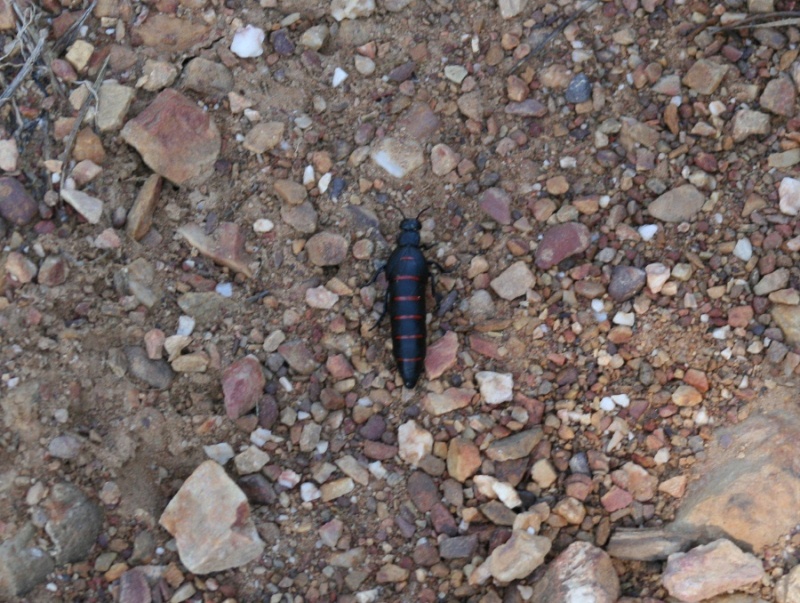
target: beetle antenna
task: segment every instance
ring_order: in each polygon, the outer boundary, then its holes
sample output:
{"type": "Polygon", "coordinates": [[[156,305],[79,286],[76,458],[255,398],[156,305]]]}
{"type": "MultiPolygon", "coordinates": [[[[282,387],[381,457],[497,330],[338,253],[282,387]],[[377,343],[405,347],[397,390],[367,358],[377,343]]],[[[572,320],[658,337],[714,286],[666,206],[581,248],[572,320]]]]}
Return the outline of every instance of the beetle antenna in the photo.
{"type": "Polygon", "coordinates": [[[403,211],[399,208],[393,204],[389,203],[387,203],[388,206],[392,208],[396,211],[401,215],[403,219],[406,219],[406,217],[403,211]]]}
{"type": "Polygon", "coordinates": [[[432,208],[429,206],[426,207],[420,211],[416,218],[418,221],[422,214],[432,208]]]}

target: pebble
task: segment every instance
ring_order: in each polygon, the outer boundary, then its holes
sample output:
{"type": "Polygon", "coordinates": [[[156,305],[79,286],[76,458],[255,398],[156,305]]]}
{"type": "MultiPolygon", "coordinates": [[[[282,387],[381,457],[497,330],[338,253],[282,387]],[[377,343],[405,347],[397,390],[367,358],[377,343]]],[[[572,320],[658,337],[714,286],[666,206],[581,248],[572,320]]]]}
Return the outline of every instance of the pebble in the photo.
{"type": "Polygon", "coordinates": [[[759,101],[761,107],[779,116],[790,117],[795,114],[795,106],[797,95],[797,91],[794,85],[788,76],[784,75],[781,75],[769,81],[765,87],[759,101]]]}
{"type": "Polygon", "coordinates": [[[786,215],[795,216],[800,212],[800,180],[788,177],[782,179],[779,188],[779,207],[781,212],[786,215]]]}
{"type": "Polygon", "coordinates": [[[431,150],[431,160],[432,172],[437,176],[445,176],[456,168],[461,159],[460,155],[447,145],[441,143],[434,146],[431,150]]]}
{"type": "Polygon", "coordinates": [[[670,269],[662,263],[650,263],[645,268],[647,285],[651,292],[655,294],[660,293],[663,287],[669,278],[671,273],[670,269]]]}
{"type": "Polygon", "coordinates": [[[234,452],[230,444],[226,442],[216,444],[203,446],[203,449],[206,455],[209,459],[213,460],[221,465],[224,465],[234,457],[234,452]]]}
{"type": "Polygon", "coordinates": [[[136,83],[136,88],[142,88],[145,90],[153,92],[161,90],[170,86],[174,83],[178,76],[178,70],[175,65],[169,62],[150,59],[146,59],[142,71],[142,75],[136,83]]]}
{"type": "Polygon", "coordinates": [[[254,526],[246,496],[242,491],[216,462],[209,460],[200,464],[186,480],[167,506],[158,522],[175,538],[181,562],[193,574],[206,574],[244,565],[260,557],[265,547],[254,526]]]}
{"type": "Polygon", "coordinates": [[[324,483],[320,488],[322,502],[329,502],[346,495],[353,491],[355,484],[352,478],[346,477],[324,483]]]}
{"type": "Polygon", "coordinates": [[[230,48],[231,52],[237,56],[243,58],[252,58],[261,56],[263,53],[263,43],[265,39],[265,32],[259,28],[248,24],[234,34],[230,48]]]}
{"type": "Polygon", "coordinates": [[[511,224],[511,208],[510,210],[511,199],[510,195],[502,189],[493,187],[486,190],[481,194],[479,201],[479,205],[482,210],[495,221],[502,225],[506,225],[511,224]]]}
{"type": "Polygon", "coordinates": [[[759,296],[764,296],[775,291],[783,289],[787,287],[790,281],[790,274],[788,269],[784,268],[780,268],[762,277],[754,287],[753,292],[759,296]]]}
{"type": "Polygon", "coordinates": [[[702,208],[705,202],[705,197],[694,185],[684,184],[661,195],[647,207],[649,214],[655,218],[667,222],[683,222],[691,220],[702,208]]]}
{"type": "Polygon", "coordinates": [[[23,524],[12,537],[6,538],[0,547],[0,593],[9,597],[23,597],[38,585],[44,583],[55,566],[53,558],[38,546],[37,529],[33,524],[28,522],[23,524]]]}
{"type": "Polygon", "coordinates": [[[119,579],[119,603],[149,603],[152,601],[150,588],[145,574],[140,568],[134,568],[124,572],[119,579]]]}
{"type": "Polygon", "coordinates": [[[708,544],[699,546],[686,553],[675,553],[669,556],[662,576],[662,583],[671,596],[690,603],[698,602],[726,592],[737,590],[761,581],[764,575],[761,561],[751,554],[745,553],[728,539],[719,539],[708,544]]]}
{"type": "Polygon", "coordinates": [[[136,346],[125,347],[125,351],[128,362],[128,370],[132,376],[143,381],[155,389],[164,390],[169,388],[174,377],[174,373],[167,361],[162,359],[153,360],[148,357],[147,353],[143,348],[136,346]]]}
{"type": "Polygon", "coordinates": [[[433,436],[413,420],[410,420],[398,427],[398,452],[401,459],[413,466],[419,465],[420,461],[433,450],[433,436]]]}
{"type": "Polygon", "coordinates": [[[347,72],[340,68],[336,67],[333,74],[331,82],[332,87],[335,88],[339,87],[349,76],[347,72]]]}
{"type": "Polygon", "coordinates": [[[536,266],[543,270],[547,270],[569,257],[582,253],[587,249],[591,241],[591,237],[588,228],[583,224],[576,222],[570,222],[550,227],[544,233],[536,249],[536,266]]]}
{"type": "Polygon", "coordinates": [[[70,175],[75,181],[78,187],[84,186],[92,181],[103,172],[103,168],[89,160],[84,160],[75,165],[70,175]]]}
{"type": "Polygon", "coordinates": [[[55,437],[51,440],[48,446],[48,453],[53,457],[67,460],[76,458],[80,452],[82,447],[82,442],[74,436],[70,435],[63,435],[55,437]]]}
{"type": "Polygon", "coordinates": [[[424,164],[424,158],[422,146],[414,140],[401,140],[394,138],[386,137],[373,144],[370,150],[370,157],[374,163],[380,167],[390,175],[400,179],[404,178],[424,164]]]}
{"type": "Polygon", "coordinates": [[[0,140],[0,169],[4,171],[11,172],[16,171],[19,157],[18,147],[15,140],[12,138],[5,140],[0,140]]]}
{"type": "Polygon", "coordinates": [[[615,267],[613,271],[611,280],[608,287],[608,294],[614,301],[619,303],[630,299],[634,296],[645,286],[646,280],[646,272],[638,268],[620,265],[615,267]]]}
{"type": "Polygon", "coordinates": [[[430,511],[440,502],[441,498],[438,488],[432,478],[422,471],[415,471],[408,477],[407,490],[411,501],[418,510],[422,513],[426,513],[430,511]]]}
{"type": "Polygon", "coordinates": [[[319,364],[315,359],[313,354],[306,342],[294,339],[281,344],[278,348],[278,352],[286,361],[292,370],[302,375],[310,375],[319,368],[319,364]]]}
{"type": "Polygon", "coordinates": [[[511,19],[519,15],[523,10],[528,0],[498,0],[498,6],[501,17],[506,20],[511,19]]]}
{"type": "Polygon", "coordinates": [[[693,64],[682,80],[683,84],[700,94],[707,95],[713,94],[721,84],[728,70],[728,65],[722,64],[709,59],[700,59],[693,64]]]}
{"type": "Polygon", "coordinates": [[[513,388],[514,382],[512,373],[500,373],[489,371],[481,371],[475,374],[475,378],[478,384],[483,402],[487,404],[494,405],[513,400],[513,388]]]}
{"type": "Polygon", "coordinates": [[[474,443],[466,439],[457,437],[451,440],[448,447],[447,462],[447,469],[449,476],[462,484],[480,469],[482,461],[479,449],[474,443]]]}
{"type": "Polygon", "coordinates": [[[791,345],[796,345],[800,344],[800,306],[792,305],[775,304],[771,310],[771,315],[774,321],[783,333],[785,341],[791,345]]]}
{"type": "Polygon", "coordinates": [[[658,230],[658,226],[653,224],[649,224],[640,226],[637,230],[643,241],[648,242],[652,240],[658,230]]]}
{"type": "Polygon", "coordinates": [[[255,408],[262,396],[266,382],[261,364],[256,356],[249,355],[235,361],[224,370],[222,377],[222,387],[224,398],[224,403],[227,415],[230,419],[235,420],[251,411],[255,408]]]}
{"type": "Polygon", "coordinates": [[[483,97],[480,91],[474,91],[461,95],[457,100],[457,105],[460,112],[466,117],[476,122],[482,122],[485,110],[483,97]]]}
{"type": "Polygon", "coordinates": [[[534,276],[527,264],[523,261],[517,261],[490,282],[491,288],[503,299],[510,301],[522,296],[526,294],[536,283],[534,276]]]}
{"type": "Polygon", "coordinates": [[[744,238],[738,240],[733,250],[733,255],[744,262],[748,262],[751,258],[753,254],[753,248],[752,244],[748,238],[744,237],[744,238]]]}
{"type": "Polygon", "coordinates": [[[311,27],[304,31],[300,37],[299,42],[301,45],[314,51],[320,50],[324,45],[328,38],[330,31],[328,26],[324,24],[320,24],[311,27]]]}
{"type": "Polygon", "coordinates": [[[71,483],[60,482],[51,487],[50,496],[43,504],[48,516],[45,531],[55,546],[55,562],[60,565],[85,561],[101,531],[103,524],[103,513],[98,504],[88,498],[81,489],[71,483]]]}
{"type": "Polygon", "coordinates": [[[375,12],[375,0],[332,0],[330,4],[330,15],[337,21],[341,21],[344,19],[357,19],[363,17],[369,17],[375,12]]]}
{"type": "Polygon", "coordinates": [[[14,178],[4,177],[0,179],[0,216],[15,226],[24,226],[31,222],[34,218],[38,216],[38,208],[37,204],[22,184],[14,178]]]}
{"type": "Polygon", "coordinates": [[[425,367],[426,375],[429,380],[437,379],[451,368],[456,365],[459,347],[458,336],[454,331],[448,331],[438,340],[428,347],[427,353],[425,359],[425,367]]]}
{"type": "Polygon", "coordinates": [[[135,88],[122,85],[114,80],[105,80],[101,86],[98,93],[99,100],[95,117],[95,123],[99,131],[103,132],[116,131],[120,129],[136,94],[135,88]]]}
{"type": "Polygon", "coordinates": [[[576,601],[590,600],[594,603],[616,603],[621,593],[620,582],[611,559],[605,551],[588,542],[577,541],[572,543],[549,564],[545,573],[534,585],[529,601],[546,601],[550,603],[568,603],[576,601]]]}
{"type": "Polygon", "coordinates": [[[306,243],[305,249],[308,253],[309,261],[316,266],[338,266],[346,259],[349,246],[347,239],[339,234],[328,231],[323,231],[311,237],[306,243]]]}
{"type": "Polygon", "coordinates": [[[611,513],[628,507],[633,501],[633,496],[627,491],[615,485],[605,494],[600,499],[603,507],[607,512],[611,513]]]}
{"type": "Polygon", "coordinates": [[[565,97],[568,103],[577,104],[588,101],[592,95],[592,86],[591,82],[586,74],[582,73],[575,76],[570,82],[565,92],[565,97]]]}
{"type": "Polygon", "coordinates": [[[439,543],[439,554],[444,559],[468,559],[472,557],[477,548],[478,543],[478,539],[476,535],[465,535],[441,539],[439,543]]]}
{"type": "Polygon", "coordinates": [[[301,184],[291,180],[280,179],[282,180],[276,180],[273,186],[276,194],[283,202],[292,205],[299,205],[307,199],[307,192],[305,187],[301,184]]]}
{"type": "Polygon", "coordinates": [[[741,142],[753,135],[767,135],[770,131],[770,119],[768,114],[757,111],[742,109],[735,114],[732,121],[733,125],[732,135],[734,142],[741,142]]]}
{"type": "Polygon", "coordinates": [[[149,231],[151,227],[156,206],[160,198],[163,180],[158,174],[151,174],[144,182],[137,195],[133,205],[127,215],[126,230],[128,236],[137,241],[141,240],[149,231]]]}
{"type": "Polygon", "coordinates": [[[12,251],[6,256],[4,268],[6,276],[15,284],[22,285],[32,282],[37,274],[37,267],[35,263],[20,252],[12,251]]]}
{"type": "Polygon", "coordinates": [[[511,102],[505,105],[504,112],[510,115],[525,117],[534,117],[541,118],[548,114],[548,107],[535,99],[527,99],[519,102],[511,102]]]}
{"type": "Polygon", "coordinates": [[[243,475],[252,474],[260,471],[270,460],[270,455],[266,452],[255,446],[250,446],[245,450],[234,457],[234,463],[236,470],[239,475],[243,475]]]}
{"type": "Polygon", "coordinates": [[[495,548],[486,561],[473,572],[469,579],[470,584],[475,585],[483,584],[490,577],[501,582],[506,582],[523,579],[530,575],[534,570],[543,564],[546,556],[550,551],[551,543],[548,538],[533,535],[524,530],[513,530],[511,537],[507,542],[495,548]]]}
{"type": "Polygon", "coordinates": [[[104,206],[103,201],[84,192],[72,189],[62,188],[60,191],[61,198],[66,202],[91,224],[98,224],[102,215],[104,206]]]}
{"type": "Polygon", "coordinates": [[[285,223],[302,233],[307,234],[312,234],[316,231],[318,222],[318,214],[314,207],[310,202],[306,201],[298,206],[290,206],[286,205],[281,208],[281,218],[285,223]]]}
{"type": "Polygon", "coordinates": [[[672,401],[679,407],[696,406],[703,402],[703,395],[694,387],[690,385],[680,385],[673,393],[671,397],[672,401]]]}
{"type": "Polygon", "coordinates": [[[519,432],[504,438],[493,441],[485,450],[486,456],[491,460],[499,462],[520,459],[528,456],[534,448],[541,441],[543,436],[542,430],[539,426],[519,432]]]}
{"type": "Polygon", "coordinates": [[[187,224],[179,228],[177,233],[202,254],[216,263],[229,268],[249,278],[253,276],[253,271],[250,266],[251,257],[244,252],[245,237],[238,224],[231,222],[221,222],[212,235],[207,235],[204,229],[196,224],[187,224]]]}
{"type": "Polygon", "coordinates": [[[160,93],[137,117],[127,122],[121,132],[122,139],[137,150],[146,164],[154,171],[179,186],[183,185],[190,186],[202,183],[214,173],[214,166],[221,148],[221,139],[219,131],[210,114],[204,111],[188,98],[174,89],[166,89],[160,93]]]}
{"type": "Polygon", "coordinates": [[[38,271],[37,281],[41,285],[52,287],[58,286],[65,283],[69,274],[69,266],[66,260],[61,255],[50,255],[44,259],[38,271]]]}
{"type": "Polygon", "coordinates": [[[449,388],[440,394],[433,392],[427,393],[423,399],[423,406],[427,412],[434,416],[440,416],[466,407],[470,405],[475,394],[475,390],[462,388],[449,388]]]}

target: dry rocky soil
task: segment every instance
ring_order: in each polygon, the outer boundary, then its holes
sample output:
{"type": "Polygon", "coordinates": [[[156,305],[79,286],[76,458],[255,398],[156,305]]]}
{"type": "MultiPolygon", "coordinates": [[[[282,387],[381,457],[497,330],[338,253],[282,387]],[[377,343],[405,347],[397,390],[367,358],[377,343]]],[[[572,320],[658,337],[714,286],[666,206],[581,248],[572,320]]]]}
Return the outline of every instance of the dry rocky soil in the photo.
{"type": "Polygon", "coordinates": [[[0,0],[3,94],[0,105],[0,593],[2,601],[359,603],[382,602],[800,602],[800,464],[796,374],[800,371],[800,111],[800,29],[789,0],[601,0],[584,3],[538,0],[124,0],[0,0]],[[424,254],[443,268],[427,298],[428,353],[417,387],[404,389],[393,362],[388,320],[373,328],[384,306],[386,278],[367,284],[394,247],[400,219],[419,216],[424,254]]]}

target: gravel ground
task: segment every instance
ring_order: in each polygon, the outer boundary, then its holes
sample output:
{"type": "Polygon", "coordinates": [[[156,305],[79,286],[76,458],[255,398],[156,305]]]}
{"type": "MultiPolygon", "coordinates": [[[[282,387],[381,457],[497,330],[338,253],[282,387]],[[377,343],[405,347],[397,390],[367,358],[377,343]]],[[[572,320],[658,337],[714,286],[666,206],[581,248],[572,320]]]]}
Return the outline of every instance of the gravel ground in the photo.
{"type": "MultiPolygon", "coordinates": [[[[794,2],[618,0],[581,5],[519,0],[299,0],[71,3],[0,4],[3,85],[24,76],[0,107],[0,405],[0,581],[6,601],[176,602],[567,601],[576,582],[601,601],[699,600],[677,558],[631,559],[607,546],[618,529],[662,528],[671,521],[716,429],[747,420],[760,396],[791,379],[800,365],[800,179],[799,27],[778,19],[794,2]],[[423,376],[412,391],[403,387],[393,363],[388,321],[373,328],[383,308],[386,279],[365,285],[393,250],[401,219],[420,211],[423,253],[442,267],[427,303],[428,352],[423,376]]],[[[706,541],[682,560],[732,565],[703,598],[734,589],[775,601],[777,580],[796,564],[794,539],[749,548],[706,541]]]]}

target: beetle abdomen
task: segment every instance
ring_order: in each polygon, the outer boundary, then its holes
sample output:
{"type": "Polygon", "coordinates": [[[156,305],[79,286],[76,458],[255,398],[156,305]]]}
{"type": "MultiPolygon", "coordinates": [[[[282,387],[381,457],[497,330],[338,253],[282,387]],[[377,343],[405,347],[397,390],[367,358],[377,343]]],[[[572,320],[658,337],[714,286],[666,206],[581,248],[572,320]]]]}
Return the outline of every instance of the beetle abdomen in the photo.
{"type": "Polygon", "coordinates": [[[389,283],[388,297],[393,346],[393,354],[404,385],[409,388],[414,387],[423,370],[426,347],[426,326],[425,289],[428,278],[427,266],[424,257],[418,248],[406,246],[398,249],[393,253],[387,265],[387,275],[389,283]]]}

